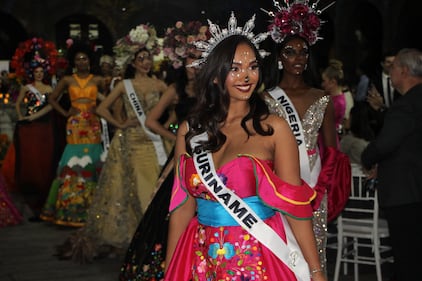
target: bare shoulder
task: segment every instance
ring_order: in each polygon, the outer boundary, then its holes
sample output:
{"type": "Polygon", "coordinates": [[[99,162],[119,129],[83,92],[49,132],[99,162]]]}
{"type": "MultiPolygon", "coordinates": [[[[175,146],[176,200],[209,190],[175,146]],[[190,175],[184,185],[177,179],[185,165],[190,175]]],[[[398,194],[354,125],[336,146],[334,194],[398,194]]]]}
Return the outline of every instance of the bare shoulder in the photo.
{"type": "Polygon", "coordinates": [[[98,75],[94,75],[93,80],[94,81],[96,82],[94,83],[100,84],[104,82],[104,77],[98,75]]]}
{"type": "Polygon", "coordinates": [[[279,116],[274,114],[270,114],[263,122],[264,124],[273,128],[275,134],[280,133],[281,133],[286,130],[290,130],[290,128],[287,122],[284,118],[280,117],[279,116]]]}
{"type": "Polygon", "coordinates": [[[156,80],[158,84],[161,89],[161,91],[163,91],[167,89],[168,87],[167,85],[163,80],[156,78],[156,80]]]}
{"type": "Polygon", "coordinates": [[[310,88],[308,93],[312,96],[313,96],[315,100],[320,99],[322,97],[327,95],[323,90],[315,88],[310,88]]]}

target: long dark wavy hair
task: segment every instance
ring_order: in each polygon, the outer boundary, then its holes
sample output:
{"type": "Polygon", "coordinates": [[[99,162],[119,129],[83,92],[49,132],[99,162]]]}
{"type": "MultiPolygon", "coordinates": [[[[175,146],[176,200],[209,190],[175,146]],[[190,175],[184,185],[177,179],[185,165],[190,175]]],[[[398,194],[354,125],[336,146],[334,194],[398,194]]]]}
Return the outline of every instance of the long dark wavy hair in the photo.
{"type": "MultiPolygon", "coordinates": [[[[253,49],[260,68],[262,67],[262,62],[258,51],[248,38],[242,35],[234,35],[225,39],[216,46],[208,56],[206,61],[197,75],[196,85],[198,90],[197,97],[197,102],[187,119],[189,124],[189,130],[186,136],[186,149],[188,153],[192,153],[189,140],[196,135],[207,132],[209,139],[202,143],[204,149],[213,152],[218,151],[225,142],[227,137],[220,130],[223,123],[227,117],[230,100],[229,94],[225,86],[226,78],[231,69],[236,49],[239,44],[247,44],[253,49]]],[[[241,125],[249,137],[255,133],[247,129],[246,122],[252,118],[253,129],[260,135],[273,135],[273,128],[269,127],[264,129],[260,123],[269,115],[269,111],[265,103],[257,92],[262,83],[262,69],[260,69],[259,80],[257,85],[253,93],[249,99],[250,110],[246,116],[241,120],[241,125]]]]}

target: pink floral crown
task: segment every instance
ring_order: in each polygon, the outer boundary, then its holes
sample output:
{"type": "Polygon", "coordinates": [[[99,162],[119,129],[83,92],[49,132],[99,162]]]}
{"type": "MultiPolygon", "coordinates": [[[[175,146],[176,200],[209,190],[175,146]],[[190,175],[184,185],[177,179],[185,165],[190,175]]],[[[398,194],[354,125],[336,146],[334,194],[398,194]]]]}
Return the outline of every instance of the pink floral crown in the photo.
{"type": "Polygon", "coordinates": [[[122,69],[124,69],[131,60],[135,52],[142,48],[146,48],[148,50],[154,55],[158,55],[160,52],[160,48],[155,28],[148,24],[141,24],[131,29],[129,33],[125,36],[117,40],[116,44],[113,48],[113,52],[115,53],[115,57],[116,65],[122,69]]]}
{"type": "Polygon", "coordinates": [[[274,19],[268,27],[271,38],[277,43],[281,43],[287,36],[298,35],[304,39],[311,45],[315,44],[318,40],[323,39],[317,35],[322,23],[319,17],[321,13],[335,3],[334,1],[321,10],[317,10],[318,0],[311,5],[309,0],[299,1],[301,0],[296,0],[296,2],[292,3],[288,0],[284,0],[284,5],[282,8],[278,1],[272,1],[277,11],[275,12],[269,12],[261,9],[274,19]]]}
{"type": "Polygon", "coordinates": [[[202,24],[200,21],[191,21],[186,24],[180,21],[177,21],[174,27],[167,28],[164,38],[163,43],[163,52],[164,56],[168,58],[175,69],[180,68],[183,64],[183,60],[187,58],[196,48],[193,43],[197,41],[204,41],[209,39],[210,35],[209,31],[207,26],[202,24]]]}

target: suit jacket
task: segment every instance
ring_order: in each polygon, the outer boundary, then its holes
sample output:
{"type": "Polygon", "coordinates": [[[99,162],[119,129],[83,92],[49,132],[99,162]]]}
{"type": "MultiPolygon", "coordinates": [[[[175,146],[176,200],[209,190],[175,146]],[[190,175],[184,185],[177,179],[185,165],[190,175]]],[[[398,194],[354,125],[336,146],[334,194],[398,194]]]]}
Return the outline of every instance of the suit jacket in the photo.
{"type": "Polygon", "coordinates": [[[411,89],[391,106],[385,115],[384,124],[379,134],[375,140],[369,144],[362,154],[362,163],[364,167],[368,169],[378,162],[378,187],[379,203],[381,207],[390,207],[418,202],[422,202],[422,83],[411,89]]]}
{"type": "MultiPolygon", "coordinates": [[[[385,104],[386,104],[385,99],[382,77],[382,72],[380,72],[371,79],[371,82],[375,87],[383,99],[384,103],[385,104]]],[[[393,95],[393,103],[399,98],[401,97],[400,93],[396,90],[394,88],[393,95]]]]}

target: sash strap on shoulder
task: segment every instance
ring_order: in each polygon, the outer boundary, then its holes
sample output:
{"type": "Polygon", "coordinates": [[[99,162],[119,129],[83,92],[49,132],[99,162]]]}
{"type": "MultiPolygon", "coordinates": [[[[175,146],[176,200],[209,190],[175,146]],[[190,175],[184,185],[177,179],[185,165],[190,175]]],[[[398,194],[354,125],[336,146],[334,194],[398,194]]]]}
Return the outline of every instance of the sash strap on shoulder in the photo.
{"type": "Polygon", "coordinates": [[[159,165],[163,166],[167,159],[167,155],[165,151],[161,136],[150,131],[145,125],[146,115],[139,100],[133,87],[132,82],[128,79],[123,80],[126,92],[130,103],[143,129],[154,144],[155,150],[159,165]]]}

